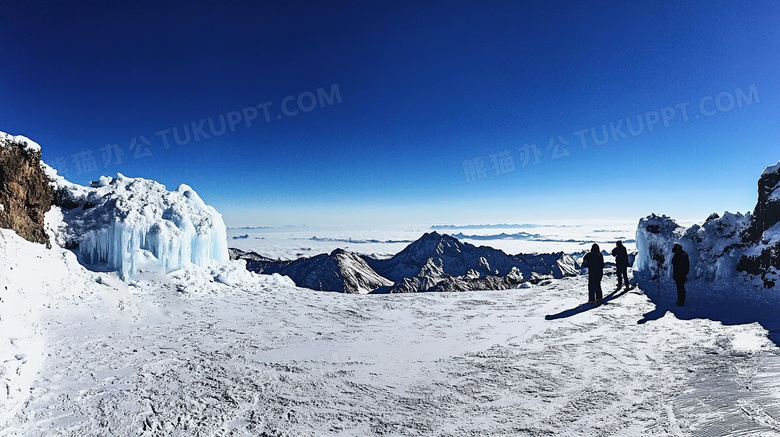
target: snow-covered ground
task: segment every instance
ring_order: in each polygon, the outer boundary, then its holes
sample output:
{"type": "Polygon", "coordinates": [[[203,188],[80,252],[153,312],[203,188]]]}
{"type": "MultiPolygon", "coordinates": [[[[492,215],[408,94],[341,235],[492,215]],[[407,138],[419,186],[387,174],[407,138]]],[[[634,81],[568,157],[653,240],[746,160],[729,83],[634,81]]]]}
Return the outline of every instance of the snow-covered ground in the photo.
{"type": "MultiPolygon", "coordinates": [[[[22,290],[8,295],[27,300],[28,339],[35,347],[14,343],[27,354],[19,359],[3,345],[4,366],[16,365],[27,379],[23,381],[6,372],[15,407],[0,420],[0,436],[57,435],[291,435],[774,435],[780,432],[780,350],[767,338],[780,303],[775,295],[756,300],[738,290],[716,290],[723,297],[713,300],[711,283],[691,284],[687,307],[673,307],[673,286],[641,280],[639,289],[610,295],[602,307],[582,306],[587,297],[584,276],[553,281],[549,285],[505,291],[395,295],[349,295],[298,289],[281,277],[258,276],[233,268],[194,268],[157,277],[142,275],[134,286],[121,282],[115,273],[84,272],[70,253],[25,242],[9,231],[2,231],[1,250],[18,258],[0,268],[0,279],[22,290]]],[[[3,322],[13,315],[7,302],[0,303],[3,322]]],[[[615,277],[607,276],[603,284],[608,294],[615,277]]]]}

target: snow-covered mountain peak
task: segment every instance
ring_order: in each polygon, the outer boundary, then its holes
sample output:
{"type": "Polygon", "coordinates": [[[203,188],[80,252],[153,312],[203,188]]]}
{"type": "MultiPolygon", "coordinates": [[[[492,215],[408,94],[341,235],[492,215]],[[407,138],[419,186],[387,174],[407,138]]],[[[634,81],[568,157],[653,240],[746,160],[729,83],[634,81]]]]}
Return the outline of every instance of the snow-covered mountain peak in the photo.
{"type": "Polygon", "coordinates": [[[762,174],[762,176],[771,174],[776,173],[780,173],[780,162],[779,160],[776,164],[769,166],[767,166],[764,170],[762,174]]]}
{"type": "Polygon", "coordinates": [[[457,256],[464,251],[464,243],[449,235],[445,234],[440,234],[434,231],[429,233],[425,233],[421,238],[412,243],[401,253],[413,263],[417,264],[421,263],[432,256],[437,255],[457,256]]]}
{"type": "Polygon", "coordinates": [[[337,248],[332,251],[329,256],[332,257],[347,255],[348,253],[350,253],[345,250],[340,248],[337,248]]]}

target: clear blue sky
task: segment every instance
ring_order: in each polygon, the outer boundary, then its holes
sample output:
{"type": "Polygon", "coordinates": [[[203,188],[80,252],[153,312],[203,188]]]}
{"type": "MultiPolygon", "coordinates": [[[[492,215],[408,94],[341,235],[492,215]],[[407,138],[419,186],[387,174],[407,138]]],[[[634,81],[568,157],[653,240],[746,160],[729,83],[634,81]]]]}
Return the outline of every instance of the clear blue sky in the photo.
{"type": "Polygon", "coordinates": [[[0,3],[0,131],[29,136],[43,146],[44,159],[79,183],[118,173],[155,179],[172,189],[187,182],[223,214],[228,225],[536,222],[551,219],[638,218],[655,211],[684,219],[704,219],[711,211],[747,211],[755,205],[757,179],[764,167],[780,160],[780,2],[417,2],[316,2],[294,1],[242,2],[40,2],[0,3]],[[607,143],[599,146],[603,126],[607,128],[607,143]],[[633,120],[633,135],[625,119],[633,120]]]}

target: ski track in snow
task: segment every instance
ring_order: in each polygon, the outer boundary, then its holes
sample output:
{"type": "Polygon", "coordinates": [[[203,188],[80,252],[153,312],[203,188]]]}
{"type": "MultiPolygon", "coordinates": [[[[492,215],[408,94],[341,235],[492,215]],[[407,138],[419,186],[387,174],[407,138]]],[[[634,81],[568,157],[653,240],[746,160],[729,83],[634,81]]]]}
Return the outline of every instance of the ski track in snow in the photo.
{"type": "MultiPolygon", "coordinates": [[[[225,436],[374,435],[563,435],[585,436],[640,435],[774,435],[780,431],[780,356],[758,324],[727,326],[707,319],[679,320],[670,314],[643,324],[636,323],[655,306],[637,291],[614,294],[601,307],[579,306],[586,298],[586,277],[557,280],[546,286],[504,291],[394,295],[349,295],[288,288],[246,290],[224,287],[221,293],[180,293],[171,285],[141,281],[130,296],[112,300],[94,298],[73,311],[64,303],[44,314],[47,358],[25,405],[0,432],[0,436],[57,435],[225,436]],[[755,336],[765,343],[747,352],[733,346],[735,336],[755,336]]],[[[603,284],[606,291],[614,278],[608,275],[603,284]]]]}

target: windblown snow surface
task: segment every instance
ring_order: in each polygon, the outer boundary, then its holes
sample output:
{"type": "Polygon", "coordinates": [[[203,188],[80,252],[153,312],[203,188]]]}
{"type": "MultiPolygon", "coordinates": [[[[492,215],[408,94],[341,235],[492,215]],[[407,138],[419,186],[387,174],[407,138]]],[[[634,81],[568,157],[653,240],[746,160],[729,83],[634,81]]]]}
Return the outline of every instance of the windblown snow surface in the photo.
{"type": "Polygon", "coordinates": [[[775,435],[780,432],[780,349],[768,338],[780,305],[776,296],[735,285],[691,282],[687,307],[674,307],[673,285],[639,276],[639,288],[609,294],[615,276],[605,276],[606,303],[599,307],[586,306],[586,277],[552,280],[548,285],[504,291],[391,295],[352,295],[297,289],[286,277],[249,274],[240,262],[194,266],[166,274],[142,272],[131,286],[114,274],[85,271],[71,252],[28,243],[9,231],[0,229],[0,292],[0,436],[121,436],[494,435],[627,435],[775,435]]]}

